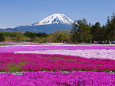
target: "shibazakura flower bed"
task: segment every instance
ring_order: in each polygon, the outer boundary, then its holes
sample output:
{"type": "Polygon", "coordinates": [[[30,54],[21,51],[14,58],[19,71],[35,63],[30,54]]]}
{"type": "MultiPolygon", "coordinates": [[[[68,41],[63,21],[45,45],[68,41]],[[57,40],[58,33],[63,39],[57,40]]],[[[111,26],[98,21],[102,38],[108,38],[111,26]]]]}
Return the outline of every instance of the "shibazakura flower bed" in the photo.
{"type": "Polygon", "coordinates": [[[115,45],[94,45],[88,46],[90,45],[86,45],[82,46],[84,45],[74,46],[52,46],[54,45],[50,46],[52,45],[48,46],[50,45],[46,46],[48,45],[44,46],[46,45],[34,46],[28,45],[30,46],[0,46],[0,53],[7,53],[8,52],[13,53],[17,51],[31,51],[46,50],[90,50],[94,49],[99,50],[106,49],[107,50],[112,49],[110,50],[115,50],[115,45]]]}
{"type": "Polygon", "coordinates": [[[92,58],[105,59],[110,59],[115,60],[115,50],[110,50],[112,49],[107,50],[103,49],[99,50],[95,49],[90,49],[86,50],[45,50],[31,51],[17,51],[14,53],[27,53],[40,54],[58,54],[65,55],[78,56],[88,58],[92,58]]]}
{"type": "Polygon", "coordinates": [[[84,72],[78,71],[76,72],[67,73],[55,72],[53,73],[49,72],[26,72],[22,74],[24,75],[14,75],[10,73],[0,73],[0,86],[115,86],[115,73],[111,74],[103,72],[96,72],[90,71],[84,72]]]}
{"type": "Polygon", "coordinates": [[[105,59],[101,59],[85,58],[72,56],[62,55],[56,55],[40,54],[22,54],[6,53],[0,53],[0,71],[2,72],[6,71],[9,72],[26,71],[80,71],[78,70],[87,71],[104,71],[108,72],[111,71],[115,72],[115,60],[105,59]]]}

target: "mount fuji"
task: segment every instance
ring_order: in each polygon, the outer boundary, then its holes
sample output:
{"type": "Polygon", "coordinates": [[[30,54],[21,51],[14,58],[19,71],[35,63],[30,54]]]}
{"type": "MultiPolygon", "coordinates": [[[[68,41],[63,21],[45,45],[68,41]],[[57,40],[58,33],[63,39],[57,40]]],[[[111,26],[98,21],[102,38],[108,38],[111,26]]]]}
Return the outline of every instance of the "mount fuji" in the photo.
{"type": "Polygon", "coordinates": [[[55,24],[64,24],[71,25],[73,22],[74,21],[68,18],[68,17],[63,14],[54,14],[52,15],[48,17],[47,17],[39,22],[32,24],[35,25],[42,25],[55,24]]]}
{"type": "Polygon", "coordinates": [[[54,14],[52,15],[51,15],[45,18],[40,21],[30,25],[16,27],[14,28],[0,29],[0,31],[3,31],[10,32],[8,31],[13,32],[17,31],[24,32],[28,31],[31,32],[35,32],[48,33],[52,33],[56,30],[61,30],[59,31],[64,30],[70,30],[72,26],[73,20],[72,20],[63,14],[54,14]]]}

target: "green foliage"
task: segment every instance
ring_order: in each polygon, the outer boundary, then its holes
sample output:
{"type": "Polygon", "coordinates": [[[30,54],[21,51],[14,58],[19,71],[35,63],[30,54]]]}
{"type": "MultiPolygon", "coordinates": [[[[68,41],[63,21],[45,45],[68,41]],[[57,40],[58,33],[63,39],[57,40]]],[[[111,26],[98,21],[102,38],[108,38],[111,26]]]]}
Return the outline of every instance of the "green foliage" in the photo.
{"type": "Polygon", "coordinates": [[[110,20],[108,16],[108,20],[106,25],[107,31],[107,36],[108,40],[113,41],[115,41],[115,14],[113,14],[113,15],[110,20]]]}
{"type": "Polygon", "coordinates": [[[72,25],[74,25],[71,32],[73,32],[73,34],[72,38],[73,42],[88,42],[92,40],[91,28],[87,23],[86,19],[82,19],[84,20],[80,20],[73,22],[76,23],[72,25]]]}
{"type": "Polygon", "coordinates": [[[3,33],[1,31],[0,36],[0,42],[5,40],[4,37],[3,33]]]}
{"type": "Polygon", "coordinates": [[[100,29],[102,29],[99,22],[96,22],[95,25],[92,26],[92,33],[93,41],[99,41],[101,39],[102,33],[101,35],[102,30],[100,29]]]}
{"type": "Polygon", "coordinates": [[[66,42],[71,42],[71,36],[70,38],[71,35],[69,30],[64,30],[60,31],[56,30],[53,34],[48,37],[52,39],[51,43],[52,42],[63,42],[61,43],[66,42]]]}
{"type": "Polygon", "coordinates": [[[113,14],[113,15],[110,20],[108,16],[107,23],[104,27],[104,24],[102,27],[99,22],[97,22],[93,25],[91,26],[90,22],[89,25],[86,20],[87,19],[79,20],[74,22],[73,25],[71,32],[72,36],[71,37],[72,42],[76,43],[77,42],[81,42],[79,43],[84,42],[89,42],[87,43],[97,41],[100,43],[102,43],[102,41],[115,41],[115,14],[113,14]]]}
{"type": "Polygon", "coordinates": [[[19,64],[14,63],[12,64],[8,64],[8,72],[17,72],[21,71],[21,67],[25,66],[26,64],[26,62],[19,62],[19,64]]]}
{"type": "MultiPolygon", "coordinates": [[[[46,33],[40,33],[30,32],[26,31],[24,34],[24,36],[26,36],[30,38],[31,38],[32,43],[34,41],[36,41],[36,37],[42,38],[48,37],[48,34],[46,33]]],[[[43,40],[44,40],[45,39],[43,39],[43,40]]]]}

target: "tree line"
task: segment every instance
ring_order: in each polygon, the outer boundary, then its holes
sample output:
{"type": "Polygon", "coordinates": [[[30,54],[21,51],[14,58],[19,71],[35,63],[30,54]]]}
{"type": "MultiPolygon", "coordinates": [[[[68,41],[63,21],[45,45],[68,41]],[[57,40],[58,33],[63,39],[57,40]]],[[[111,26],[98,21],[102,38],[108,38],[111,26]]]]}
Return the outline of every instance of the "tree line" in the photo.
{"type": "Polygon", "coordinates": [[[25,33],[19,32],[0,32],[0,43],[1,41],[14,42],[37,42],[41,43],[48,42],[62,42],[66,41],[67,42],[71,42],[70,37],[70,31],[69,30],[65,30],[61,31],[56,30],[54,33],[42,33],[30,32],[26,31],[25,33]]]}
{"type": "Polygon", "coordinates": [[[97,22],[93,25],[90,24],[92,23],[88,23],[86,19],[78,20],[74,21],[73,26],[72,24],[72,29],[70,30],[65,30],[59,31],[57,30],[53,33],[44,33],[28,32],[23,33],[21,32],[0,32],[0,41],[4,41],[21,42],[37,42],[41,43],[48,42],[57,42],[55,43],[61,42],[76,43],[76,42],[81,43],[85,42],[86,43],[93,43],[95,42],[100,43],[107,42],[105,43],[115,41],[115,15],[113,14],[112,16],[107,18],[107,23],[105,25],[101,26],[99,22],[97,22]]]}
{"type": "Polygon", "coordinates": [[[83,42],[90,43],[88,42],[92,43],[97,42],[97,43],[101,43],[106,42],[106,43],[110,42],[115,41],[115,14],[113,14],[110,19],[109,16],[107,19],[107,23],[105,25],[101,26],[99,22],[97,22],[93,25],[92,26],[89,22],[89,25],[86,19],[78,20],[74,21],[73,26],[71,31],[72,37],[72,42],[79,42],[79,43],[83,42]]]}

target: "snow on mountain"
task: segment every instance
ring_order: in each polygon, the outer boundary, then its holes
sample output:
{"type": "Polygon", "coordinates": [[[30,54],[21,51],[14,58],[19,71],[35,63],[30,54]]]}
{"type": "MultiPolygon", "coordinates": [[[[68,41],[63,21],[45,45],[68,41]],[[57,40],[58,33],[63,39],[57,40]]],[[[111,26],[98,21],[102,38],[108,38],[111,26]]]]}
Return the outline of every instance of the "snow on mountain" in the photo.
{"type": "Polygon", "coordinates": [[[32,24],[33,25],[42,25],[55,24],[64,24],[71,25],[73,22],[73,20],[72,20],[63,14],[54,14],[45,18],[39,22],[32,24]]]}
{"type": "Polygon", "coordinates": [[[69,19],[68,17],[63,14],[54,14],[52,15],[48,17],[47,17],[39,22],[29,25],[23,26],[19,26],[14,28],[0,29],[0,33],[2,31],[9,32],[13,32],[17,31],[24,32],[29,31],[30,32],[34,32],[49,33],[54,33],[55,30],[61,30],[59,31],[64,30],[71,30],[72,25],[73,21],[74,20],[69,19]]]}

